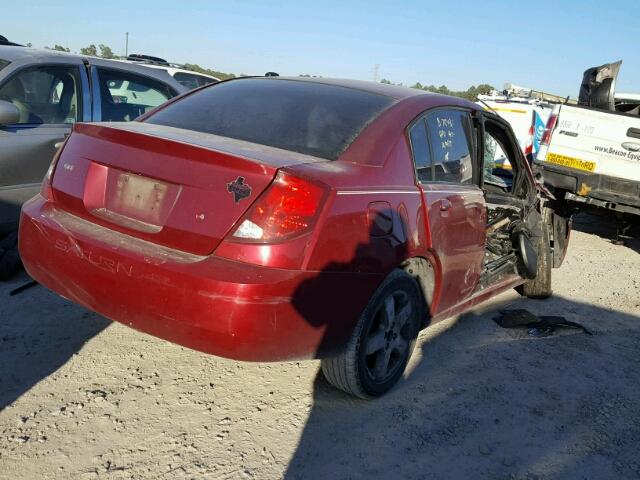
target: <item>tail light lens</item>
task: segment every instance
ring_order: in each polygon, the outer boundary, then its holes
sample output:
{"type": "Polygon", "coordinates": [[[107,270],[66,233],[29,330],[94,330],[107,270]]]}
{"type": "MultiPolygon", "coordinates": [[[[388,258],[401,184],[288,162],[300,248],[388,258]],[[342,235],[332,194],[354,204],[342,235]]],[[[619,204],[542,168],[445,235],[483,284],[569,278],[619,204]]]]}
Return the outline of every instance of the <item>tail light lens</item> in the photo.
{"type": "Polygon", "coordinates": [[[549,118],[546,125],[544,132],[541,139],[541,144],[549,146],[550,142],[551,136],[555,128],[557,123],[558,115],[553,113],[549,118]]]}
{"type": "Polygon", "coordinates": [[[257,199],[231,236],[234,241],[250,243],[270,243],[283,241],[300,236],[312,230],[320,210],[320,206],[326,192],[325,188],[313,183],[282,172],[279,172],[271,186],[257,199]]]}
{"type": "Polygon", "coordinates": [[[50,165],[44,177],[41,187],[40,195],[47,200],[53,200],[52,183],[53,174],[55,170],[56,166],[69,137],[67,136],[60,146],[59,146],[54,155],[50,165]]]}

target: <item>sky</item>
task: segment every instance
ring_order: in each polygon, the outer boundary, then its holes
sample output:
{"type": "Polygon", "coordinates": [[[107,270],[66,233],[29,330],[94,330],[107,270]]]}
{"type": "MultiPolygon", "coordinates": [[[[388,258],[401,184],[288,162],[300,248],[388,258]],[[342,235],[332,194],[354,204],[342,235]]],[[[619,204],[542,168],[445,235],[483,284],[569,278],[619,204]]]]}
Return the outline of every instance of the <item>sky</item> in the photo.
{"type": "Polygon", "coordinates": [[[623,59],[616,91],[640,92],[640,1],[636,0],[532,0],[525,2],[491,0],[409,1],[288,1],[229,0],[223,1],[178,0],[40,1],[20,1],[0,0],[0,10],[11,13],[0,18],[0,34],[18,43],[30,42],[36,47],[63,45],[75,52],[90,44],[108,44],[116,54],[125,54],[125,32],[129,32],[129,53],[143,53],[162,57],[177,63],[196,63],[215,70],[237,74],[260,75],[272,70],[284,75],[305,74],[368,80],[385,78],[395,83],[445,85],[454,90],[465,90],[471,85],[488,83],[500,89],[507,82],[560,95],[577,96],[582,74],[586,68],[623,59]]]}

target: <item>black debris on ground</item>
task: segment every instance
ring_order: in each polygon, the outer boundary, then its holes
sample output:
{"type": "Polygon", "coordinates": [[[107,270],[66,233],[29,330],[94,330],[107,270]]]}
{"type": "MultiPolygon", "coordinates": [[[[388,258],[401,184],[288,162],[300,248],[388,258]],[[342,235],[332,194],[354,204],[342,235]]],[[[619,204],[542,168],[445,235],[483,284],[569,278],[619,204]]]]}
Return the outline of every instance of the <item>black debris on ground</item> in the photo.
{"type": "Polygon", "coordinates": [[[538,316],[524,309],[513,309],[509,310],[500,310],[500,315],[492,319],[499,325],[504,328],[513,328],[526,327],[530,336],[539,338],[548,336],[553,334],[556,328],[570,328],[582,330],[586,335],[593,335],[593,333],[581,324],[568,320],[564,317],[560,316],[538,316]]]}

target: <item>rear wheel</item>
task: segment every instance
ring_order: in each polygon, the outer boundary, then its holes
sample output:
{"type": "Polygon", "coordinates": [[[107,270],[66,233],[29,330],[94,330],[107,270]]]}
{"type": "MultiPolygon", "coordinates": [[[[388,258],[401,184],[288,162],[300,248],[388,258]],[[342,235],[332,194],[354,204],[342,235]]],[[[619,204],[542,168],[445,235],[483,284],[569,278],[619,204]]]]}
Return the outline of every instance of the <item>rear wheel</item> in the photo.
{"type": "Polygon", "coordinates": [[[537,239],[537,272],[535,278],[516,288],[521,295],[529,298],[540,299],[547,298],[552,295],[552,289],[551,285],[552,275],[552,259],[550,243],[550,230],[552,227],[552,210],[547,207],[543,207],[542,214],[543,232],[542,236],[537,239]]]}
{"type": "Polygon", "coordinates": [[[394,386],[403,374],[414,347],[424,313],[424,301],[418,284],[415,279],[402,270],[396,270],[388,276],[372,297],[355,328],[346,350],[340,356],[322,360],[321,366],[325,378],[336,387],[350,394],[363,398],[370,398],[382,395],[394,386]]]}

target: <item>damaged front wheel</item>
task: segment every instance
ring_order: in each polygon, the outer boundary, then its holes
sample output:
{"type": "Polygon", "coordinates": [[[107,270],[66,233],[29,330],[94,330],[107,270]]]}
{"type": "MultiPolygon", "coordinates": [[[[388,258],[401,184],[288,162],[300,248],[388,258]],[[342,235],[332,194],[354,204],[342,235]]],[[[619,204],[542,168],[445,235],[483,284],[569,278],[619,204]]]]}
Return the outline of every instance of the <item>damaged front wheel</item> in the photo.
{"type": "Polygon", "coordinates": [[[537,265],[536,274],[534,278],[515,288],[521,295],[529,298],[540,299],[547,298],[552,295],[551,279],[552,275],[552,259],[550,235],[550,230],[552,227],[552,217],[553,211],[549,208],[545,206],[542,210],[542,235],[536,239],[537,261],[537,265]]]}

